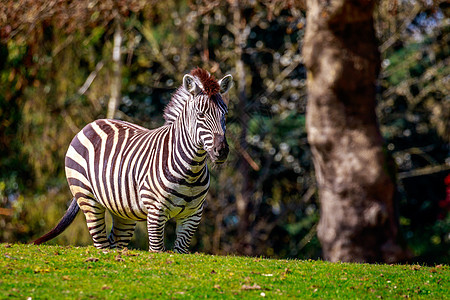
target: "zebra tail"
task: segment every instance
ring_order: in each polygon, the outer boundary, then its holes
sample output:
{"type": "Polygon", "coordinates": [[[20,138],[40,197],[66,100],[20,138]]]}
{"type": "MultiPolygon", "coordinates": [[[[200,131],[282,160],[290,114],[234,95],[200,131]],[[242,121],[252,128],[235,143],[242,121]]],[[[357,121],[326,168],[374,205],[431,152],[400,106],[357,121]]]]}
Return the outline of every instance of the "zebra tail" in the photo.
{"type": "Polygon", "coordinates": [[[65,214],[59,222],[51,231],[34,241],[32,243],[36,245],[39,245],[58,236],[60,234],[72,223],[80,209],[77,202],[75,198],[74,197],[68,209],[65,214]]]}

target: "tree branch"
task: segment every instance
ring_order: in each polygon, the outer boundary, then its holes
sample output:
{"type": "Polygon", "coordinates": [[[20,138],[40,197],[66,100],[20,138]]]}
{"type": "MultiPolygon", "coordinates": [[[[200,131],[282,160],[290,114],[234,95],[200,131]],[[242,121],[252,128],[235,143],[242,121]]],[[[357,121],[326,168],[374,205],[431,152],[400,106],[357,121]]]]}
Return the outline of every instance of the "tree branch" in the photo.
{"type": "Polygon", "coordinates": [[[95,68],[89,75],[86,79],[84,83],[78,90],[78,94],[80,95],[84,95],[87,91],[98,74],[101,69],[103,68],[104,64],[103,60],[102,60],[97,63],[95,68]]]}
{"type": "Polygon", "coordinates": [[[397,176],[399,180],[402,180],[406,178],[428,175],[444,171],[450,170],[450,165],[437,165],[435,166],[428,166],[423,168],[415,169],[410,171],[398,173],[398,176],[397,176]]]}

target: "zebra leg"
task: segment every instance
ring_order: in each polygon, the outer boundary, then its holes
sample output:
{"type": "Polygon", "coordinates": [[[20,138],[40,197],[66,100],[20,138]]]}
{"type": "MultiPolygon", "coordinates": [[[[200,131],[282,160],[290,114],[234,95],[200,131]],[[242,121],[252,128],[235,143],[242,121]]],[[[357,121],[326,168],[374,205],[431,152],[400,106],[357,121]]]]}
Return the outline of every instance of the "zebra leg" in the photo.
{"type": "Polygon", "coordinates": [[[111,214],[113,222],[112,228],[108,238],[111,248],[122,248],[127,246],[131,239],[133,235],[136,225],[136,221],[122,218],[113,214],[111,214]]]}
{"type": "Polygon", "coordinates": [[[106,236],[105,213],[105,207],[104,207],[94,199],[89,197],[78,197],[77,200],[78,205],[85,215],[86,221],[90,235],[91,235],[94,243],[94,246],[99,249],[108,248],[110,244],[106,236]]]}
{"type": "Polygon", "coordinates": [[[147,222],[149,241],[149,252],[162,252],[165,250],[164,243],[164,231],[165,225],[168,219],[166,215],[161,213],[158,211],[149,211],[147,217],[147,222]]]}
{"type": "Polygon", "coordinates": [[[177,220],[176,234],[176,238],[174,247],[174,251],[178,253],[182,253],[184,254],[188,253],[188,249],[191,242],[193,236],[200,222],[202,215],[202,209],[194,214],[184,218],[177,220]]]}

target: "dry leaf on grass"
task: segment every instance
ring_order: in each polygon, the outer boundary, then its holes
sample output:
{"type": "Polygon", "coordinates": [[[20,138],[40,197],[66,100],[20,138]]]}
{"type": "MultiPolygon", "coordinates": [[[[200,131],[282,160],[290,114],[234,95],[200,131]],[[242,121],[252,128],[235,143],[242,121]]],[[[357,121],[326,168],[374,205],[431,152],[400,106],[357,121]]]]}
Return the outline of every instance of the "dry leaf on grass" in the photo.
{"type": "Polygon", "coordinates": [[[241,289],[244,290],[257,290],[261,289],[261,287],[255,283],[256,284],[250,285],[252,286],[248,285],[242,285],[241,289]]]}
{"type": "Polygon", "coordinates": [[[86,259],[85,262],[96,262],[100,259],[94,257],[90,257],[86,259]]]}

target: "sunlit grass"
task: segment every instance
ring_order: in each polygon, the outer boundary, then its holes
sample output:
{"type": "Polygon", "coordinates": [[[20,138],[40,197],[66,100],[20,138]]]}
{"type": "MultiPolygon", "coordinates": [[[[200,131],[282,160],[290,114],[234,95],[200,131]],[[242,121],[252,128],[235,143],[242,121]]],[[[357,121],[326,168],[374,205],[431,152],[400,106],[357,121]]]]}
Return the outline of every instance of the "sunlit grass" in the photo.
{"type": "Polygon", "coordinates": [[[441,299],[448,298],[450,269],[447,265],[428,267],[417,265],[381,265],[334,263],[320,261],[280,260],[231,256],[215,256],[200,254],[179,255],[172,253],[150,253],[145,251],[129,250],[115,251],[107,250],[103,251],[90,247],[36,246],[30,245],[0,244],[0,298],[18,298],[25,299],[29,297],[36,299],[59,298],[107,298],[122,299],[135,298],[144,299],[167,298],[255,298],[259,297],[278,298],[323,298],[328,299],[343,298],[397,298],[404,297],[441,299]]]}

